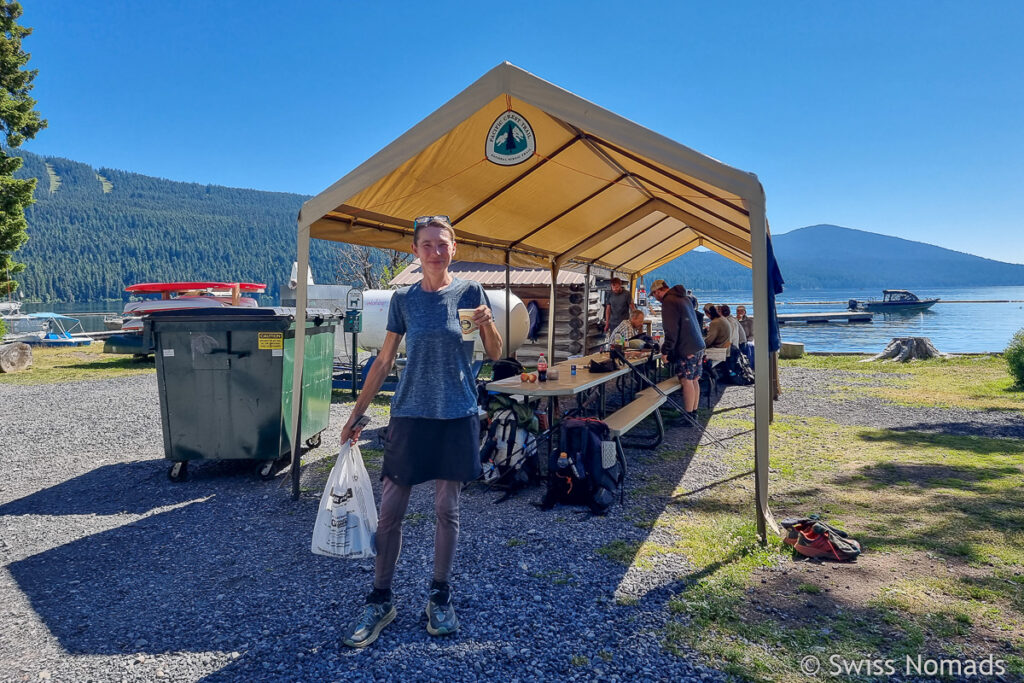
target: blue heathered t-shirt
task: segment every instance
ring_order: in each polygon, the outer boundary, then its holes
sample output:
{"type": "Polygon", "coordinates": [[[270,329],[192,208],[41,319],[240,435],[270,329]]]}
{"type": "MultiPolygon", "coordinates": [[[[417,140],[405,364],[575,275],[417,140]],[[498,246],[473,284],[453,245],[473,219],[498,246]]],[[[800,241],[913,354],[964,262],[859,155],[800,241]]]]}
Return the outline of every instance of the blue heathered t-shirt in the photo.
{"type": "Polygon", "coordinates": [[[458,309],[490,304],[480,283],[455,278],[448,286],[437,292],[425,292],[419,283],[396,291],[390,302],[387,330],[404,336],[408,361],[392,400],[391,415],[397,417],[455,419],[477,414],[477,401],[475,377],[472,371],[473,341],[463,341],[458,318],[458,309]]]}

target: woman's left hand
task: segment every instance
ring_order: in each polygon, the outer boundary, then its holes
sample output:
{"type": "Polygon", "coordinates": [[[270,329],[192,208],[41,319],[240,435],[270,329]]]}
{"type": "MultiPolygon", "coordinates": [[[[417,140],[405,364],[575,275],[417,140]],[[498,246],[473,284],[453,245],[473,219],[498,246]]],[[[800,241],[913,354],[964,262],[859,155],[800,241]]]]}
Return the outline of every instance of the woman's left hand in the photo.
{"type": "Polygon", "coordinates": [[[490,308],[485,305],[480,305],[475,309],[473,317],[473,322],[478,328],[483,327],[493,322],[493,316],[490,308]]]}

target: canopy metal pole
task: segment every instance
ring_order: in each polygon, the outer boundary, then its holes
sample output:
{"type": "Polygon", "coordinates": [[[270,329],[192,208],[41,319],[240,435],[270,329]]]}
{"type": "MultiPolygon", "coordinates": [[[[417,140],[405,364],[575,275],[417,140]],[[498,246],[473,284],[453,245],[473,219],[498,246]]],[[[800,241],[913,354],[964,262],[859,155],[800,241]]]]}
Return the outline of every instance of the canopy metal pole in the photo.
{"type": "Polygon", "coordinates": [[[771,365],[769,347],[769,269],[767,249],[767,224],[765,214],[765,200],[763,189],[759,188],[756,194],[748,198],[752,260],[752,280],[754,299],[755,383],[755,496],[757,533],[763,543],[767,543],[767,530],[781,533],[768,506],[769,440],[769,430],[772,395],[771,365]]]}
{"type": "Polygon", "coordinates": [[[511,357],[512,353],[510,346],[510,338],[511,294],[510,290],[511,286],[510,279],[510,251],[506,250],[505,257],[505,321],[504,330],[505,334],[503,344],[504,350],[503,357],[511,357]]]}
{"type": "Polygon", "coordinates": [[[307,277],[309,258],[309,227],[299,226],[297,234],[297,274],[295,325],[293,377],[292,384],[292,409],[290,418],[292,430],[291,457],[292,500],[298,500],[300,491],[300,482],[301,440],[300,424],[303,376],[307,296],[308,281],[307,277]]]}
{"type": "Polygon", "coordinates": [[[549,364],[555,363],[554,350],[555,320],[556,314],[556,286],[559,267],[557,263],[552,261],[550,267],[550,272],[551,278],[549,300],[548,321],[547,359],[549,364]]]}
{"type": "Polygon", "coordinates": [[[591,288],[590,284],[591,272],[591,264],[588,263],[585,269],[585,276],[583,305],[584,317],[583,315],[584,327],[582,355],[587,356],[589,353],[590,300],[590,294],[591,288]]]}

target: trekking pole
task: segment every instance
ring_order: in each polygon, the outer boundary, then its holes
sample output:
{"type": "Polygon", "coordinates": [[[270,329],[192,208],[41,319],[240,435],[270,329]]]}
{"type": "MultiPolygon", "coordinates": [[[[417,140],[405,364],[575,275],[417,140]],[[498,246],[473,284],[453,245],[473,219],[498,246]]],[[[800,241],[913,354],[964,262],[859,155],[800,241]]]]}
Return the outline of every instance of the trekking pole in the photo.
{"type": "Polygon", "coordinates": [[[697,420],[691,417],[688,412],[669,395],[662,391],[660,387],[641,372],[629,363],[622,351],[614,348],[610,352],[611,357],[624,362],[631,372],[659,394],[689,422],[691,426],[695,427],[714,444],[722,448],[726,448],[725,444],[711,433],[708,429],[697,420]]]}

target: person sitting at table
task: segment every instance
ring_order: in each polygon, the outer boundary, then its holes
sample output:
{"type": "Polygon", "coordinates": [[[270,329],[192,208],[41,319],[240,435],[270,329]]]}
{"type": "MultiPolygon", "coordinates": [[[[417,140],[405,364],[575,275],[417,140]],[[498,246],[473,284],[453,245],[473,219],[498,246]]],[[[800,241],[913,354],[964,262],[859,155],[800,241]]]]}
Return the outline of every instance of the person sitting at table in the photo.
{"type": "Polygon", "coordinates": [[[704,341],[707,348],[723,348],[728,349],[730,345],[730,336],[731,332],[729,324],[720,314],[716,306],[710,303],[705,306],[705,314],[710,320],[707,330],[704,337],[704,341]]]}
{"type": "Polygon", "coordinates": [[[753,317],[748,317],[745,306],[739,305],[736,310],[736,319],[746,335],[747,343],[741,346],[741,349],[747,357],[752,369],[754,366],[754,348],[753,341],[754,337],[753,326],[753,317]]]}
{"type": "Polygon", "coordinates": [[[612,344],[617,344],[621,338],[628,341],[636,336],[644,334],[644,322],[645,316],[642,310],[634,309],[630,314],[629,318],[621,322],[613,331],[610,338],[612,344]]]}
{"type": "Polygon", "coordinates": [[[718,308],[720,314],[727,322],[730,328],[730,344],[740,350],[746,343],[746,337],[745,333],[742,329],[735,317],[732,316],[730,307],[726,304],[722,304],[718,308]]]}

